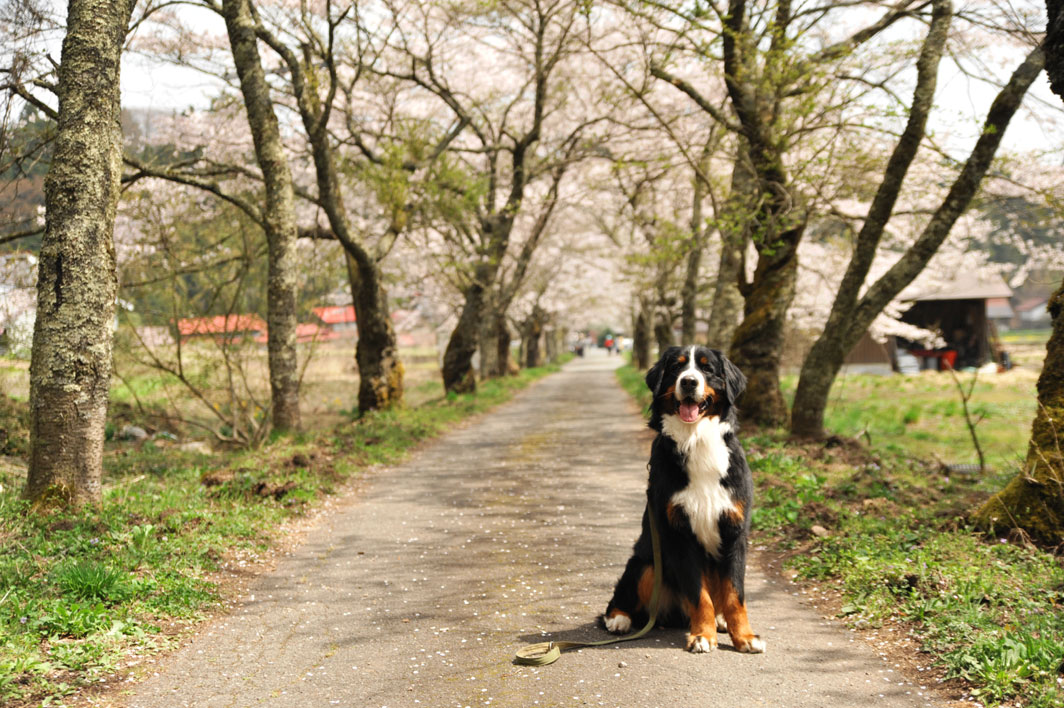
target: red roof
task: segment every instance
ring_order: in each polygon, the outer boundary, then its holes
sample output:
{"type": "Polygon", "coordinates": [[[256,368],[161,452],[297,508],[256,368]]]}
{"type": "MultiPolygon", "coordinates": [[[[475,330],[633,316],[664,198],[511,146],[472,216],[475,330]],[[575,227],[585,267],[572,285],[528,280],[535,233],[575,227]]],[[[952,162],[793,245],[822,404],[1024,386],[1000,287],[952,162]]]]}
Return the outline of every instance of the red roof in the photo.
{"type": "Polygon", "coordinates": [[[1031,297],[1033,298],[1028,298],[1015,305],[1014,309],[1018,312],[1026,312],[1037,308],[1047,303],[1048,299],[1047,297],[1031,297]]]}
{"type": "Polygon", "coordinates": [[[180,319],[177,323],[178,331],[182,336],[199,335],[206,335],[241,332],[266,332],[267,324],[256,314],[242,314],[208,317],[180,319]]]}
{"type": "Polygon", "coordinates": [[[313,308],[313,312],[324,324],[340,324],[353,323],[357,320],[353,304],[346,306],[326,306],[313,308]]]}
{"type": "MultiPolygon", "coordinates": [[[[296,327],[296,338],[298,343],[316,342],[329,341],[338,338],[340,335],[330,329],[323,327],[316,323],[299,323],[296,327]]],[[[255,339],[256,342],[264,344],[268,342],[268,334],[264,332],[255,339]]]]}

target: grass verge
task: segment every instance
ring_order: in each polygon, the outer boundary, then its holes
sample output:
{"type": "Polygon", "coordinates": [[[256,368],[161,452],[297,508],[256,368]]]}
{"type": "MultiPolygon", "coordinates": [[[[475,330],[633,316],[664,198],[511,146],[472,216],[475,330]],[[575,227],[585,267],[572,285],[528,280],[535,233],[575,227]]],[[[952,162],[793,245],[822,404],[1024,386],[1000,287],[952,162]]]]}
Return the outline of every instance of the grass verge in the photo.
{"type": "MultiPolygon", "coordinates": [[[[967,697],[986,707],[1061,708],[1064,704],[1064,568],[1060,558],[1013,539],[987,539],[969,528],[966,518],[1013,470],[1002,470],[1000,476],[984,478],[943,474],[938,464],[923,461],[898,444],[870,448],[837,438],[833,446],[792,444],[781,433],[745,433],[743,439],[755,478],[754,543],[784,553],[786,567],[801,581],[816,587],[822,604],[854,628],[876,631],[918,651],[908,657],[924,671],[922,681],[939,681],[951,694],[967,697]]],[[[626,366],[617,373],[620,382],[644,408],[650,400],[640,373],[626,366]]],[[[886,425],[890,413],[874,407],[864,412],[873,424],[886,425]]],[[[940,435],[949,436],[956,425],[942,425],[940,435]]],[[[890,385],[882,383],[879,396],[889,398],[890,385]]],[[[912,397],[900,389],[895,397],[908,403],[912,397]]],[[[1026,429],[1028,419],[1013,423],[1026,429]]],[[[958,442],[944,440],[947,449],[958,442]]]]}
{"type": "MultiPolygon", "coordinates": [[[[977,456],[965,421],[962,402],[953,378],[944,373],[926,372],[921,374],[888,376],[850,375],[838,377],[832,389],[825,416],[825,426],[833,432],[844,437],[864,436],[876,449],[897,455],[933,459],[949,465],[977,463],[977,456]]],[[[977,379],[969,405],[972,418],[979,420],[976,431],[990,468],[1011,470],[1024,458],[1036,409],[1036,373],[1029,370],[1015,370],[1008,373],[982,376],[977,379]]],[[[786,398],[792,399],[797,376],[784,376],[781,382],[786,398]]],[[[974,374],[959,372],[959,376],[966,389],[974,374]]]]}
{"type": "Polygon", "coordinates": [[[370,414],[327,432],[277,440],[257,451],[212,456],[193,454],[145,443],[140,449],[113,449],[107,456],[102,505],[77,512],[36,514],[18,498],[22,481],[14,468],[0,467],[0,705],[62,705],[63,697],[112,680],[114,673],[128,669],[149,655],[172,647],[189,628],[229,599],[226,580],[254,568],[261,554],[282,540],[284,524],[308,513],[367,465],[398,462],[413,446],[443,432],[458,421],[491,408],[557,367],[543,367],[508,378],[483,382],[477,395],[440,397],[416,407],[370,414]]]}

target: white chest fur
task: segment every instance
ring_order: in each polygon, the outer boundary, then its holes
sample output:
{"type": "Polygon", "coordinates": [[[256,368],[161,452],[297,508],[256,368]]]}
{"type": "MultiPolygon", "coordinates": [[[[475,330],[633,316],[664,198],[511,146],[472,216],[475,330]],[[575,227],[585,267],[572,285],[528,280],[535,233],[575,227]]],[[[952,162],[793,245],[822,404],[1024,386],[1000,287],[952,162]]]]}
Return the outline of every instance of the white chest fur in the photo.
{"type": "Polygon", "coordinates": [[[719,556],[720,538],[718,520],[722,513],[735,510],[730,494],[720,483],[728,474],[729,452],[723,436],[730,431],[730,425],[715,418],[703,418],[695,423],[685,423],[676,415],[667,415],[663,421],[663,432],[675,441],[679,450],[685,457],[689,483],[685,488],[673,495],[671,502],[684,509],[689,519],[694,533],[705,549],[714,556],[719,556]]]}

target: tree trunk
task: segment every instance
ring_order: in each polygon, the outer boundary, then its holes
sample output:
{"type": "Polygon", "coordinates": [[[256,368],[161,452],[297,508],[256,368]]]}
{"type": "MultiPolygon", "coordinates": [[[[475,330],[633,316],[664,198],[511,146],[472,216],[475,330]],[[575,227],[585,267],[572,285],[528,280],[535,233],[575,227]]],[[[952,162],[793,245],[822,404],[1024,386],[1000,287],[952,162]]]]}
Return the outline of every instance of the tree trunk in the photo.
{"type": "Polygon", "coordinates": [[[395,332],[391,319],[387,293],[380,280],[380,271],[375,264],[362,265],[348,254],[346,260],[353,298],[358,330],[358,340],[356,346],[356,361],[359,373],[358,405],[360,414],[367,411],[399,406],[403,400],[405,370],[399,356],[395,332]]]}
{"type": "Polygon", "coordinates": [[[673,310],[674,301],[671,296],[669,277],[669,273],[663,265],[658,265],[659,270],[656,284],[657,304],[654,312],[653,327],[653,334],[656,344],[659,357],[667,349],[675,344],[673,310]]]}
{"type": "Polygon", "coordinates": [[[635,314],[633,326],[633,336],[632,365],[639,370],[647,370],[651,364],[650,342],[651,338],[652,319],[651,306],[641,298],[638,302],[639,309],[635,314]]]}
{"type": "Polygon", "coordinates": [[[112,349],[117,279],[113,232],[121,176],[120,57],[134,3],[130,1],[70,0],[58,76],[58,124],[51,163],[45,182],[46,225],[39,258],[37,313],[34,330],[30,374],[30,461],[24,496],[36,504],[78,505],[99,502],[101,495],[102,458],[112,361],[112,349]]]}
{"type": "Polygon", "coordinates": [[[743,299],[738,287],[739,269],[742,262],[742,255],[748,242],[741,234],[721,232],[721,250],[707,332],[706,341],[709,346],[724,351],[728,351],[732,343],[735,331],[741,322],[743,310],[743,299]]]}
{"type": "Polygon", "coordinates": [[[799,437],[818,438],[823,436],[823,418],[830,389],[848,352],[863,335],[863,331],[851,327],[860,292],[874,259],[909,168],[917,153],[925,133],[926,124],[935,96],[938,70],[949,29],[952,11],[949,0],[935,0],[931,24],[917,62],[917,80],[906,126],[889,159],[882,179],[855,243],[854,250],[835,297],[827,323],[803,363],[792,413],[791,433],[799,437]]]}
{"type": "Polygon", "coordinates": [[[511,375],[516,372],[516,364],[512,361],[511,350],[512,337],[505,313],[497,313],[496,336],[496,357],[498,368],[496,374],[499,377],[511,375]]]}
{"type": "Polygon", "coordinates": [[[744,147],[739,146],[733,168],[730,191],[724,218],[720,226],[721,249],[707,334],[707,344],[712,347],[726,352],[730,349],[735,331],[741,320],[743,309],[743,298],[739,288],[739,279],[746,276],[740,270],[749,239],[749,222],[752,202],[756,197],[756,178],[751,169],[744,147]]]}
{"type": "Polygon", "coordinates": [[[555,363],[558,359],[557,331],[552,329],[547,331],[544,337],[544,341],[546,360],[547,363],[555,363]]]}
{"type": "Polygon", "coordinates": [[[498,338],[499,334],[497,329],[499,318],[497,310],[499,305],[499,292],[491,292],[486,301],[484,315],[481,319],[479,332],[480,374],[480,379],[494,378],[499,376],[500,363],[498,359],[498,338]]]}
{"type": "Polygon", "coordinates": [[[797,247],[805,226],[801,224],[780,234],[767,243],[758,243],[759,258],[753,281],[744,292],[744,319],[734,333],[729,356],[747,377],[747,387],[740,407],[742,418],[762,426],[773,427],[787,424],[787,408],[780,389],[779,376],[786,313],[795,295],[798,268],[797,247]]]}
{"type": "MultiPolygon", "coordinates": [[[[788,147],[776,108],[781,97],[766,93],[747,52],[751,49],[746,0],[729,0],[722,42],[725,82],[731,105],[742,129],[743,142],[754,179],[756,200],[749,215],[751,238],[758,252],[758,261],[752,283],[746,283],[743,268],[740,291],[744,298],[744,320],[735,331],[729,355],[746,375],[748,382],[741,409],[743,419],[768,427],[786,424],[788,413],[779,386],[779,370],[786,313],[794,297],[797,274],[797,250],[805,229],[805,216],[797,204],[784,165],[788,147]]],[[[777,7],[773,50],[766,53],[761,73],[774,70],[769,62],[778,58],[775,50],[791,15],[788,2],[777,7]]]]}
{"type": "Polygon", "coordinates": [[[1047,57],[1046,69],[1052,91],[1064,99],[1064,4],[1059,0],[1046,0],[1047,20],[1046,36],[1044,41],[1044,45],[1047,57]]]}
{"type": "Polygon", "coordinates": [[[556,363],[560,362],[563,355],[566,351],[566,343],[568,332],[568,328],[556,328],[551,330],[551,336],[552,346],[548,352],[548,363],[556,363]]]}
{"type": "MultiPolygon", "coordinates": [[[[1000,529],[1021,528],[1033,538],[1047,545],[1060,546],[1064,541],[1064,428],[1061,423],[1064,419],[1064,282],[1047,304],[1052,317],[1052,332],[1047,345],[1047,353],[1037,385],[1038,406],[1024,468],[1005,488],[985,503],[974,515],[975,523],[994,534],[1000,529]]],[[[1064,97],[1064,9],[1059,2],[1047,0],[1048,22],[1045,44],[1047,59],[1046,68],[1052,90],[1059,96],[1064,97]]]]}
{"type": "Polygon", "coordinates": [[[674,338],[673,323],[671,314],[666,307],[659,305],[655,314],[653,328],[653,333],[659,356],[675,343],[674,338]]]}
{"type": "Polygon", "coordinates": [[[270,93],[258,49],[253,17],[249,0],[223,0],[222,7],[235,66],[240,82],[257,161],[263,174],[265,194],[264,226],[268,245],[267,316],[268,333],[267,342],[271,399],[271,415],[273,427],[280,430],[297,430],[300,426],[298,357],[296,347],[298,266],[296,256],[297,234],[292,179],[270,93]]]}
{"type": "Polygon", "coordinates": [[[1057,546],[1064,543],[1064,283],[1050,299],[1049,308],[1052,318],[1052,333],[1047,345],[1047,353],[1037,385],[1039,406],[1033,425],[1026,461],[1022,470],[1006,487],[982,506],[975,514],[974,519],[978,525],[994,533],[1019,527],[1040,543],[1057,546]]]}
{"type": "MultiPolygon", "coordinates": [[[[447,392],[472,393],[476,391],[476,375],[472,363],[473,357],[477,350],[481,318],[484,310],[485,290],[478,276],[465,292],[465,302],[444,354],[442,374],[444,387],[447,392]]],[[[478,275],[488,275],[485,263],[477,266],[478,275]]]]}
{"type": "MultiPolygon", "coordinates": [[[[694,344],[697,330],[697,298],[699,290],[699,277],[704,247],[704,236],[705,228],[702,205],[706,195],[706,187],[702,179],[697,174],[694,178],[692,208],[690,250],[688,254],[686,272],[681,294],[681,319],[682,339],[684,344],[694,344]]],[[[701,165],[708,171],[708,164],[704,160],[701,165]]]]}
{"type": "Polygon", "coordinates": [[[523,337],[527,342],[525,366],[529,369],[543,365],[540,342],[547,319],[547,314],[543,309],[536,305],[525,323],[523,337]]]}
{"type": "MultiPolygon", "coordinates": [[[[897,181],[897,188],[903,175],[890,174],[890,166],[860,234],[857,245],[824,332],[814,344],[803,365],[794,403],[791,431],[795,436],[815,438],[823,436],[823,420],[831,387],[848,353],[883,309],[919,275],[946,238],[958,218],[968,207],[989,167],[1011,118],[1019,107],[1026,92],[1043,67],[1045,54],[1037,47],[1016,70],[991,105],[981,134],[969,157],[946,197],[915,242],[895,264],[857,300],[857,294],[864,281],[878,245],[878,238],[862,238],[869,227],[879,223],[885,228],[890,209],[876,211],[876,207],[889,181],[897,181]]],[[[893,163],[903,145],[900,141],[890,162],[893,163]]]]}

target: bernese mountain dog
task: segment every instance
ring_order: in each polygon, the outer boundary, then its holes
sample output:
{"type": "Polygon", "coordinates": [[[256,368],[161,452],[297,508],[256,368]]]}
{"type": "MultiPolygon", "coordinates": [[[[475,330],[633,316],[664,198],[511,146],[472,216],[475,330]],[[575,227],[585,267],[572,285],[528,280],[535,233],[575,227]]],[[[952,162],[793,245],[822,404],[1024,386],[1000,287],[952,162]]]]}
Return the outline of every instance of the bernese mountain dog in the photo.
{"type": "MultiPolygon", "coordinates": [[[[746,377],[720,351],[698,346],[670,347],[645,376],[653,397],[649,426],[657,432],[650,457],[647,497],[657,522],[662,555],[663,585],[659,598],[658,625],[687,627],[686,649],[697,654],[717,648],[717,631],[727,631],[737,652],[764,653],[766,643],[751,631],[747,616],[744,582],[753,488],[751,473],[737,435],[736,402],[745,389],[746,377]]],[[[602,619],[608,632],[623,634],[648,622],[648,607],[654,583],[653,552],[648,516],[644,510],[641,533],[602,619]]]]}

